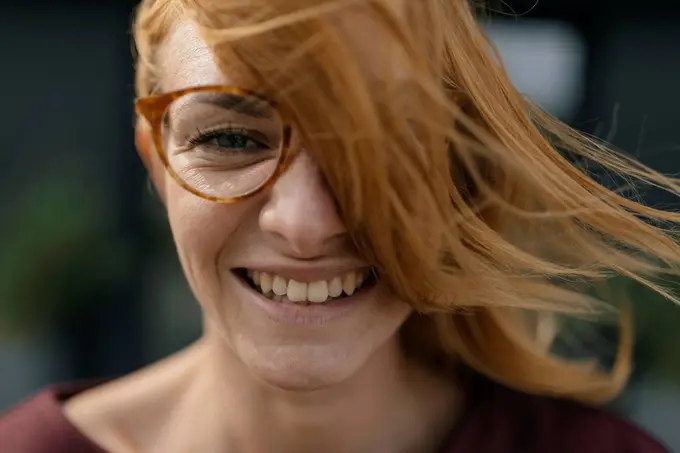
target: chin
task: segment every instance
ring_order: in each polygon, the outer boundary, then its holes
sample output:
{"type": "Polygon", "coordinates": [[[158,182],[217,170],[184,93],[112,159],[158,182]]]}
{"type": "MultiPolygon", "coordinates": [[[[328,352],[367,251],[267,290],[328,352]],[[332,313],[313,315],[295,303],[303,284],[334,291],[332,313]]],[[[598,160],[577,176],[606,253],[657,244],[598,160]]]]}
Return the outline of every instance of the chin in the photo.
{"type": "Polygon", "coordinates": [[[230,312],[223,312],[217,323],[234,356],[251,377],[274,388],[290,391],[312,391],[339,385],[361,373],[386,346],[398,347],[398,331],[412,311],[406,303],[384,298],[375,285],[370,285],[352,296],[325,306],[300,306],[268,300],[251,289],[244,279],[227,279],[230,284],[239,283],[228,287],[233,296],[229,297],[230,304],[224,303],[230,312]]]}
{"type": "Polygon", "coordinates": [[[356,375],[369,359],[370,353],[366,351],[357,350],[355,344],[353,349],[323,346],[284,346],[258,347],[255,354],[241,355],[241,360],[258,380],[262,381],[271,386],[282,390],[299,392],[320,390],[338,385],[356,375]]]}
{"type": "Polygon", "coordinates": [[[285,371],[287,372],[267,371],[257,377],[269,386],[288,392],[296,392],[300,393],[317,391],[336,386],[342,383],[342,380],[338,380],[337,377],[312,375],[314,374],[299,370],[296,372],[285,371]]]}

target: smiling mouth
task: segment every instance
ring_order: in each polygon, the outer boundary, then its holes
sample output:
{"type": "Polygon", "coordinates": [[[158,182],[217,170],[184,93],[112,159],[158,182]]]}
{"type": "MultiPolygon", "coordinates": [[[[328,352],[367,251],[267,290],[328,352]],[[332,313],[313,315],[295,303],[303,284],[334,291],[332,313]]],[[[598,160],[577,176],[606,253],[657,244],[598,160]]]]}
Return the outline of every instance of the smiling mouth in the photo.
{"type": "Polygon", "coordinates": [[[300,282],[276,274],[248,269],[241,268],[233,270],[235,274],[244,281],[252,289],[270,300],[285,303],[292,303],[298,305],[323,305],[345,299],[360,292],[365,292],[377,283],[377,278],[373,269],[369,268],[347,272],[327,280],[322,280],[311,282],[300,282]]]}

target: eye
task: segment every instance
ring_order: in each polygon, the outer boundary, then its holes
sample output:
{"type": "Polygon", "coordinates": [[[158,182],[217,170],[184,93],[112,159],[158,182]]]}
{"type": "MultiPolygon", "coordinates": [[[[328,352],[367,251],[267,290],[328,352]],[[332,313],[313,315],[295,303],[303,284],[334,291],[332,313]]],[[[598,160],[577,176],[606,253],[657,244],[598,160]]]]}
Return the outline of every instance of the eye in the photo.
{"type": "Polygon", "coordinates": [[[196,136],[190,138],[189,143],[194,146],[203,146],[207,145],[219,150],[238,150],[238,151],[267,149],[270,147],[262,142],[266,141],[254,137],[255,134],[242,129],[226,129],[203,133],[199,131],[196,136]]]}

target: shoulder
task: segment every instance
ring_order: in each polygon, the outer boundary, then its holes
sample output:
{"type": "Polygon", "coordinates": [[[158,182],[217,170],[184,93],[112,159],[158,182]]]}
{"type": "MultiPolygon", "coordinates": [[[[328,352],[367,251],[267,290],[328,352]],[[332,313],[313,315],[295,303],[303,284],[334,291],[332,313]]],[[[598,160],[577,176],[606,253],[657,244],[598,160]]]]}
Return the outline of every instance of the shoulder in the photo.
{"type": "Polygon", "coordinates": [[[555,446],[553,451],[577,451],[584,453],[671,453],[668,449],[638,426],[603,409],[587,406],[574,402],[533,396],[526,398],[533,412],[532,418],[536,425],[537,445],[555,446]]]}
{"type": "Polygon", "coordinates": [[[84,436],[78,430],[63,414],[60,401],[69,395],[74,394],[90,386],[92,384],[66,384],[48,388],[19,404],[0,416],[0,452],[23,453],[105,453],[84,436]]]}
{"type": "Polygon", "coordinates": [[[470,449],[502,453],[669,453],[671,451],[634,424],[603,409],[587,406],[574,402],[553,398],[525,394],[494,385],[484,387],[484,393],[459,432],[461,437],[459,449],[453,448],[450,453],[462,452],[470,449]]]}

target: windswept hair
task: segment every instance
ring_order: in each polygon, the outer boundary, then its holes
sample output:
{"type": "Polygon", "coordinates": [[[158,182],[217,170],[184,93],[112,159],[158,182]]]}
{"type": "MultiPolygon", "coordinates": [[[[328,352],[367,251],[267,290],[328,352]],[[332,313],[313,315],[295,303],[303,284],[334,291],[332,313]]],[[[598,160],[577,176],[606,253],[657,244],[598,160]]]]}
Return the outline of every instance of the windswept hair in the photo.
{"type": "Polygon", "coordinates": [[[134,31],[138,55],[136,87],[140,97],[162,89],[156,54],[164,39],[179,21],[193,21],[225,72],[237,67],[247,83],[276,98],[323,173],[358,252],[371,262],[396,295],[410,303],[417,312],[405,327],[405,347],[423,357],[463,363],[496,381],[527,392],[557,395],[592,403],[602,403],[618,395],[631,369],[632,329],[627,310],[620,307],[621,329],[618,354],[612,370],[604,371],[590,363],[570,361],[554,355],[527,314],[547,322],[556,314],[576,315],[595,312],[602,305],[578,284],[602,282],[618,274],[635,280],[675,300],[658,282],[679,273],[680,248],[672,231],[680,215],[650,207],[598,183],[588,169],[594,166],[616,175],[632,187],[653,186],[678,194],[678,181],[657,172],[558,121],[521,96],[512,85],[469,0],[144,0],[137,12],[134,31]],[[351,43],[351,33],[338,17],[368,19],[393,46],[370,62],[377,65],[398,62],[398,70],[371,74],[351,43]]]}

